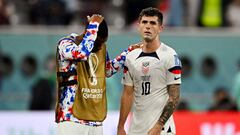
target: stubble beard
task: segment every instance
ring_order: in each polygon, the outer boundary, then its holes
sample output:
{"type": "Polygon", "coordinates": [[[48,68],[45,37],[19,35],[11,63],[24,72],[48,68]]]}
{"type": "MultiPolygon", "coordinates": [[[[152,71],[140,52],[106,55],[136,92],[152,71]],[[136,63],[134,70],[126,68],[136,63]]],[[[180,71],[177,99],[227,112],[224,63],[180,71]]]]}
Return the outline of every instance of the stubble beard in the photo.
{"type": "Polygon", "coordinates": [[[143,37],[144,41],[149,42],[151,42],[153,39],[149,36],[145,36],[143,37]]]}

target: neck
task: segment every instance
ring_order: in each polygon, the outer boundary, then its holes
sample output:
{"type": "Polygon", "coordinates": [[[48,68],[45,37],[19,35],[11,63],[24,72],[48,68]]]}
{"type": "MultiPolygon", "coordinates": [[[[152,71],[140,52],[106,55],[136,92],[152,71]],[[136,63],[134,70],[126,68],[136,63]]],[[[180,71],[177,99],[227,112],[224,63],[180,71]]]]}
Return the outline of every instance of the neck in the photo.
{"type": "Polygon", "coordinates": [[[146,41],[143,42],[143,52],[148,53],[154,52],[159,48],[160,44],[160,41],[157,37],[156,39],[148,42],[146,41]]]}

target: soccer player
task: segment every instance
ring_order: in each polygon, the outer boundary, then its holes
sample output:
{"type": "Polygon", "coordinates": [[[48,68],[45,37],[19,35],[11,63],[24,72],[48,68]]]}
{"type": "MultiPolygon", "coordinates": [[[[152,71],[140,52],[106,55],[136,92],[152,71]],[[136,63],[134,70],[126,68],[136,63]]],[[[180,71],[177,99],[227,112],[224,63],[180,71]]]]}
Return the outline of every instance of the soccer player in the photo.
{"type": "Polygon", "coordinates": [[[160,41],[160,34],[163,29],[163,15],[158,9],[150,7],[142,10],[139,16],[139,31],[142,38],[142,48],[138,48],[128,53],[126,58],[124,70],[124,76],[122,80],[124,87],[121,100],[120,116],[118,126],[118,135],[126,135],[124,127],[127,117],[133,105],[133,112],[128,135],[174,135],[176,134],[174,122],[172,115],[178,103],[180,96],[181,70],[181,63],[174,49],[160,41]]]}
{"type": "Polygon", "coordinates": [[[105,43],[107,41],[108,33],[107,24],[101,15],[94,15],[89,18],[89,23],[85,31],[82,35],[72,34],[69,36],[61,39],[57,47],[57,68],[58,94],[56,108],[56,122],[58,123],[57,134],[60,135],[103,135],[102,122],[106,116],[107,109],[106,104],[107,104],[106,95],[106,78],[111,76],[122,68],[124,63],[126,54],[137,46],[131,46],[122,52],[119,56],[112,60],[109,59],[105,43]]]}

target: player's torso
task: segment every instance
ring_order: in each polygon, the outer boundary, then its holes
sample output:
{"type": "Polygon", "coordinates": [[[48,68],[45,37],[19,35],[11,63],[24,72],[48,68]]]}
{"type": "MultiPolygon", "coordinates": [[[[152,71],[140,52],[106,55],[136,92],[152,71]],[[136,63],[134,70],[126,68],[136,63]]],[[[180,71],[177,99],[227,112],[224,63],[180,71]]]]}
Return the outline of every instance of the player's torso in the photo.
{"type": "Polygon", "coordinates": [[[73,107],[73,114],[79,119],[89,120],[94,121],[102,121],[105,119],[107,106],[106,108],[106,86],[105,73],[106,53],[106,49],[105,45],[102,49],[95,53],[91,53],[87,61],[83,61],[78,63],[78,69],[77,67],[78,77],[78,89],[76,92],[75,101],[73,107]]]}
{"type": "MultiPolygon", "coordinates": [[[[128,59],[130,61],[128,66],[129,70],[130,73],[133,78],[134,86],[134,92],[136,97],[139,98],[139,102],[144,102],[144,100],[150,100],[156,98],[160,96],[166,95],[166,73],[167,71],[165,65],[166,61],[165,57],[167,57],[163,54],[166,52],[161,51],[161,47],[156,50],[156,52],[150,53],[146,53],[142,52],[142,49],[139,49],[131,54],[128,59]]],[[[143,104],[145,103],[140,103],[143,104]]]]}
{"type": "Polygon", "coordinates": [[[68,120],[75,121],[80,120],[101,121],[105,119],[106,113],[106,85],[105,74],[106,52],[106,46],[104,45],[101,50],[95,53],[91,53],[87,60],[78,62],[76,61],[60,60],[58,64],[58,70],[62,72],[67,72],[72,70],[76,70],[77,75],[73,75],[68,78],[68,80],[77,80],[77,84],[61,88],[63,93],[64,94],[60,93],[61,97],[60,101],[61,110],[63,113],[62,120],[68,120]]]}
{"type": "MultiPolygon", "coordinates": [[[[155,52],[151,53],[143,53],[141,48],[129,54],[127,58],[128,64],[128,69],[132,78],[134,86],[134,103],[133,118],[132,123],[130,129],[130,133],[135,135],[136,134],[142,135],[143,134],[147,134],[146,132],[154,125],[159,118],[162,112],[163,108],[167,101],[169,96],[168,96],[166,87],[167,87],[167,75],[168,70],[166,66],[168,59],[168,51],[164,50],[165,45],[161,44],[161,45],[155,52]]],[[[175,127],[172,120],[171,121],[171,126],[175,127]]]]}

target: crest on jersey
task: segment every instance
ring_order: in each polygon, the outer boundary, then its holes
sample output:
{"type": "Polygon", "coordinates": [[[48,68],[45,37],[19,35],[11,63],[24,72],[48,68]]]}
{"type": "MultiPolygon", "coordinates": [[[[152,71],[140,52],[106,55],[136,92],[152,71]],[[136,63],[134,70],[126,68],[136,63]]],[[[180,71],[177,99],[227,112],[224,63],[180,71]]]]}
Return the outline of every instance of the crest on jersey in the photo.
{"type": "Polygon", "coordinates": [[[149,72],[150,68],[150,63],[148,62],[143,62],[142,65],[142,70],[143,74],[147,74],[149,72]]]}

